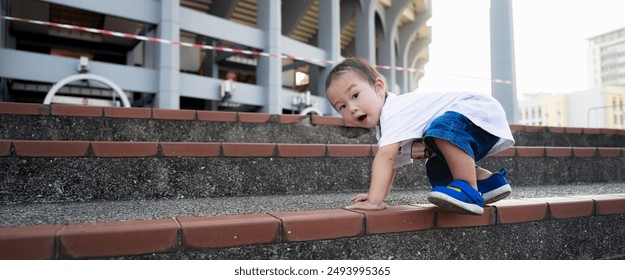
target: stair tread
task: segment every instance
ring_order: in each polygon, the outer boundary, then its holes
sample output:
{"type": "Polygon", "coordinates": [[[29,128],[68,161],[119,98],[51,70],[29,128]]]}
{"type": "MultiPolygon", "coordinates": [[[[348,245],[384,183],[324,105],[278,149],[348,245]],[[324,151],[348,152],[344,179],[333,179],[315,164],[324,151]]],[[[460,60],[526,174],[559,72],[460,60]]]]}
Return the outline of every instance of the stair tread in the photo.
{"type": "MultiPolygon", "coordinates": [[[[349,143],[372,144],[376,143],[374,130],[345,126],[341,117],[328,116],[306,116],[282,114],[271,115],[266,113],[245,113],[193,110],[174,110],[143,108],[99,108],[105,111],[97,116],[69,115],[55,115],[54,106],[35,104],[0,102],[0,139],[42,140],[47,139],[57,140],[128,141],[205,142],[209,141],[224,142],[273,142],[296,143],[349,143]]],[[[625,146],[625,129],[534,126],[511,124],[511,129],[518,146],[590,146],[621,147],[625,146]]]]}
{"type": "MultiPolygon", "coordinates": [[[[194,198],[186,198],[162,200],[104,201],[20,204],[10,204],[0,206],[0,227],[10,227],[65,224],[91,222],[103,222],[137,220],[149,220],[179,217],[208,216],[266,213],[281,211],[301,211],[342,208],[348,204],[350,197],[355,194],[351,193],[342,193],[279,195],[253,196],[244,197],[194,198]]],[[[618,182],[610,183],[596,183],[561,185],[522,186],[514,187],[509,199],[611,194],[625,193],[625,184],[618,182]]],[[[389,205],[399,205],[422,204],[428,203],[426,198],[427,190],[396,190],[391,192],[387,201],[389,205]]]]}

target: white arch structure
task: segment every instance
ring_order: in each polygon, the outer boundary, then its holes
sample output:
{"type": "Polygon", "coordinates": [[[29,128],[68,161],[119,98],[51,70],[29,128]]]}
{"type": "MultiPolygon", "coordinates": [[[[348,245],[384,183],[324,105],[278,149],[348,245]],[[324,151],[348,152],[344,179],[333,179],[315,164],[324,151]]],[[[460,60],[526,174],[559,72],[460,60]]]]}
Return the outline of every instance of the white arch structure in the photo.
{"type": "Polygon", "coordinates": [[[51,102],[55,94],[64,86],[74,81],[81,80],[93,80],[98,81],[110,87],[120,98],[124,107],[131,107],[128,99],[121,88],[116,84],[110,80],[104,77],[98,75],[90,74],[76,74],[67,77],[63,79],[54,85],[48,92],[44,100],[44,104],[48,105],[52,103],[51,102]]]}
{"type": "Polygon", "coordinates": [[[313,115],[315,114],[319,116],[323,116],[322,112],[317,108],[313,107],[309,107],[307,108],[306,108],[300,112],[300,115],[309,115],[309,114],[313,115]]]}

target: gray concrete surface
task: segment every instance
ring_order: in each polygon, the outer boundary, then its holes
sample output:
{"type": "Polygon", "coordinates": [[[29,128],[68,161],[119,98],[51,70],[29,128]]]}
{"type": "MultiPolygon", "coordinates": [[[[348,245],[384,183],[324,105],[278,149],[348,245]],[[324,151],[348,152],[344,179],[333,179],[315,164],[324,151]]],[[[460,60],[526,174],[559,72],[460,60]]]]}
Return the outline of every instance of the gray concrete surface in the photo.
{"type": "MultiPolygon", "coordinates": [[[[350,158],[243,158],[233,157],[177,158],[154,157],[140,158],[46,158],[0,157],[0,203],[34,203],[72,201],[155,199],[197,198],[258,195],[313,194],[352,191],[366,191],[368,187],[372,157],[350,158]]],[[[495,172],[504,167],[509,170],[508,180],[516,186],[538,186],[552,184],[568,184],[602,182],[625,182],[625,157],[605,158],[600,157],[584,158],[520,158],[496,158],[492,157],[479,162],[483,166],[495,172]]],[[[425,172],[424,161],[418,161],[399,170],[393,187],[397,190],[422,190],[430,188],[425,172]]]]}
{"type": "MultiPolygon", "coordinates": [[[[371,235],[352,238],[250,246],[192,251],[182,251],[174,253],[119,257],[114,259],[149,259],[200,260],[213,259],[236,260],[244,259],[259,260],[285,259],[292,260],[482,260],[625,260],[625,249],[622,245],[625,240],[625,215],[611,215],[583,218],[556,220],[488,226],[447,229],[439,229],[399,233],[371,235]]],[[[474,272],[488,275],[488,268],[478,265],[474,272]]],[[[417,269],[428,269],[420,265],[417,269]]]]}
{"type": "MultiPolygon", "coordinates": [[[[326,143],[371,144],[377,143],[373,130],[343,127],[332,125],[311,125],[309,119],[305,119],[301,124],[282,124],[275,122],[276,116],[268,123],[215,122],[145,119],[137,119],[89,117],[7,115],[0,114],[0,139],[49,140],[129,141],[216,142],[305,143],[326,143]]],[[[548,128],[543,127],[534,132],[513,132],[517,146],[608,147],[625,147],[625,134],[596,134],[552,133],[548,128]]]]}
{"type": "Polygon", "coordinates": [[[263,143],[327,143],[366,144],[377,143],[373,130],[352,127],[350,128],[331,125],[311,125],[308,119],[304,120],[301,124],[281,124],[274,121],[265,123],[189,121],[177,120],[136,119],[93,117],[30,116],[0,114],[0,139],[45,140],[78,140],[101,141],[151,141],[174,142],[240,142],[263,143]]]}
{"type": "MultiPolygon", "coordinates": [[[[63,224],[83,222],[101,222],[110,221],[155,219],[177,217],[230,215],[239,214],[264,213],[276,211],[297,211],[342,208],[350,203],[350,198],[357,192],[339,192],[341,193],[243,196],[193,199],[188,198],[147,200],[142,199],[132,200],[48,203],[14,204],[4,204],[0,206],[0,227],[63,224]]],[[[559,196],[625,193],[625,183],[596,183],[594,184],[546,185],[534,186],[513,186],[513,191],[509,198],[553,197],[559,196]]],[[[392,190],[386,202],[391,205],[401,205],[427,203],[427,189],[417,189],[413,190],[392,190]]]]}

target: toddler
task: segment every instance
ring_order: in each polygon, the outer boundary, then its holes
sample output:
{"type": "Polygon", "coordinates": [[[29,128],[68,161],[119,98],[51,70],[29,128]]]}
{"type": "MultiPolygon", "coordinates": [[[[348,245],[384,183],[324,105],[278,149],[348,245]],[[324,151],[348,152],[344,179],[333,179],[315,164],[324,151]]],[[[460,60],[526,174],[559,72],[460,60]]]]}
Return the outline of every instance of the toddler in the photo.
{"type": "Polygon", "coordinates": [[[476,165],[476,161],[514,145],[514,141],[503,108],[495,99],[487,95],[461,92],[439,93],[420,93],[414,92],[398,95],[388,92],[383,77],[367,62],[357,58],[348,58],[333,68],[326,81],[326,93],[329,102],[350,125],[366,128],[376,128],[378,139],[378,150],[373,160],[369,193],[359,194],[352,198],[353,203],[347,209],[377,210],[388,207],[384,201],[390,191],[395,175],[395,169],[412,162],[412,147],[423,143],[430,155],[426,162],[426,173],[433,188],[428,195],[428,200],[439,207],[465,214],[482,215],[484,204],[489,204],[504,198],[510,194],[511,188],[505,177],[507,172],[504,168],[498,173],[493,173],[476,165]]]}

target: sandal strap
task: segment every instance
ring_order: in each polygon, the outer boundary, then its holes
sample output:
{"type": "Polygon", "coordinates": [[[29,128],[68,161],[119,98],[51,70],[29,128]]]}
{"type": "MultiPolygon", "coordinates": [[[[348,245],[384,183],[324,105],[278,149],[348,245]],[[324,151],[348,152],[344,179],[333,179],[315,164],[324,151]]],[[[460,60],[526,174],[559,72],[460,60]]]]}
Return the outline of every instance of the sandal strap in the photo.
{"type": "Polygon", "coordinates": [[[499,173],[503,176],[505,177],[508,173],[508,170],[504,168],[500,170],[499,173]]]}

